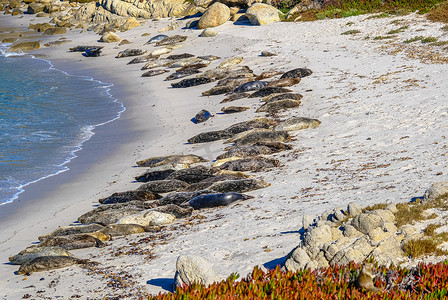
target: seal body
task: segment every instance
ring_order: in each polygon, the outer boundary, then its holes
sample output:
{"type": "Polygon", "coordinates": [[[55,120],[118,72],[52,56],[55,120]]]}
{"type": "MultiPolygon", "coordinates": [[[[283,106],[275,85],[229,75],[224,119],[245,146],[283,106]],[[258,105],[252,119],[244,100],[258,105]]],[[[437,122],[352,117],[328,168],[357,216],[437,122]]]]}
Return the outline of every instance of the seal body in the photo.
{"type": "Polygon", "coordinates": [[[254,197],[238,193],[230,192],[232,193],[227,193],[211,194],[198,196],[190,200],[189,203],[194,209],[208,208],[212,207],[225,206],[230,204],[236,201],[249,199],[254,197]]]}
{"type": "Polygon", "coordinates": [[[22,265],[38,257],[47,256],[74,256],[69,251],[60,247],[43,247],[33,246],[19,252],[16,256],[9,257],[9,261],[13,264],[22,265]]]}
{"type": "Polygon", "coordinates": [[[123,51],[118,52],[117,58],[120,58],[133,56],[137,56],[145,54],[147,52],[146,50],[138,49],[127,49],[123,51]]]}
{"type": "Polygon", "coordinates": [[[155,167],[164,165],[169,164],[192,164],[202,162],[207,162],[207,160],[199,156],[191,154],[186,154],[188,155],[173,155],[157,157],[153,157],[139,161],[135,163],[140,167],[155,167]]]}
{"type": "Polygon", "coordinates": [[[172,60],[176,60],[190,58],[195,56],[195,55],[187,53],[182,53],[184,54],[171,55],[167,57],[167,59],[172,60]]]}
{"type": "Polygon", "coordinates": [[[206,84],[211,82],[211,79],[204,77],[196,77],[198,78],[194,78],[184,79],[177,83],[173,83],[170,85],[174,88],[185,88],[199,85],[206,84]]]}
{"type": "Polygon", "coordinates": [[[75,46],[77,47],[73,47],[69,49],[69,51],[74,52],[84,52],[88,49],[97,48],[101,48],[99,47],[103,48],[100,46],[75,46]]]}
{"type": "Polygon", "coordinates": [[[44,256],[42,257],[38,257],[29,262],[22,265],[17,272],[18,275],[25,274],[29,274],[34,272],[38,272],[56,269],[67,267],[71,266],[75,264],[85,264],[90,263],[90,261],[68,256],[44,256]]]}
{"type": "Polygon", "coordinates": [[[301,78],[309,76],[313,73],[312,72],[310,69],[304,68],[297,68],[284,73],[281,77],[281,79],[286,78],[301,78]]]}
{"type": "Polygon", "coordinates": [[[274,70],[271,70],[263,72],[254,79],[256,80],[260,80],[270,78],[279,75],[283,74],[283,72],[281,72],[274,70]]]}
{"type": "Polygon", "coordinates": [[[128,62],[127,64],[135,64],[147,62],[156,60],[160,57],[158,56],[149,55],[145,56],[137,57],[128,62]]]}
{"type": "Polygon", "coordinates": [[[181,70],[169,75],[165,80],[169,81],[172,80],[178,79],[189,76],[190,75],[199,73],[202,72],[195,68],[188,68],[181,70]]]}
{"type": "Polygon", "coordinates": [[[167,195],[161,199],[159,201],[160,205],[165,205],[172,204],[179,205],[192,199],[200,195],[205,194],[215,193],[214,191],[208,190],[198,190],[200,191],[188,192],[174,192],[167,195]]]}
{"type": "Polygon", "coordinates": [[[168,37],[166,37],[162,39],[157,42],[156,41],[156,46],[170,45],[173,44],[179,43],[185,41],[187,38],[187,36],[175,35],[174,36],[168,37]]]}
{"type": "Polygon", "coordinates": [[[268,85],[268,83],[267,81],[263,81],[255,80],[256,81],[251,81],[243,84],[236,88],[233,92],[234,93],[240,93],[245,92],[258,90],[268,85]]]}
{"type": "Polygon", "coordinates": [[[247,179],[243,179],[231,180],[222,181],[215,183],[208,188],[220,193],[235,192],[242,193],[264,188],[269,186],[270,184],[262,180],[251,178],[247,179]]]}
{"type": "Polygon", "coordinates": [[[146,43],[145,44],[145,45],[155,43],[160,41],[166,38],[168,38],[168,36],[163,34],[158,34],[160,35],[157,35],[153,37],[146,43]]]}
{"type": "Polygon", "coordinates": [[[321,123],[321,121],[314,119],[302,117],[294,117],[279,123],[274,129],[274,130],[287,131],[292,131],[305,129],[310,128],[314,128],[318,127],[321,123]]]}
{"type": "Polygon", "coordinates": [[[88,57],[99,57],[102,52],[102,50],[100,50],[104,47],[96,47],[92,48],[87,48],[85,51],[85,55],[88,57]]]}
{"type": "Polygon", "coordinates": [[[215,176],[213,175],[215,171],[213,168],[203,166],[199,166],[193,167],[181,170],[176,171],[168,176],[167,179],[175,179],[183,181],[189,184],[196,183],[208,178],[215,176]]]}
{"type": "Polygon", "coordinates": [[[304,97],[300,94],[296,93],[282,93],[280,94],[272,94],[263,98],[262,100],[265,102],[274,102],[280,100],[290,99],[293,100],[300,100],[304,97]]]}
{"type": "Polygon", "coordinates": [[[279,166],[280,162],[276,159],[273,159],[261,157],[253,157],[249,158],[245,158],[229,161],[220,166],[220,168],[232,171],[252,171],[256,172],[265,171],[279,166]]]}
{"type": "Polygon", "coordinates": [[[278,112],[278,111],[287,109],[296,108],[300,106],[301,102],[297,100],[285,99],[283,100],[279,100],[271,102],[268,102],[259,107],[256,112],[264,112],[273,113],[278,112]]]}
{"type": "Polygon", "coordinates": [[[51,233],[46,235],[40,236],[37,238],[41,241],[45,240],[47,238],[51,237],[69,235],[74,234],[91,233],[99,230],[103,228],[103,226],[99,224],[86,224],[86,225],[64,226],[62,226],[57,229],[51,233]]]}
{"type": "Polygon", "coordinates": [[[88,234],[75,234],[73,235],[59,236],[47,238],[42,242],[39,245],[46,247],[53,246],[58,246],[67,250],[80,249],[91,247],[104,247],[105,243],[94,237],[88,234]]]}
{"type": "Polygon", "coordinates": [[[167,69],[157,69],[155,70],[150,70],[142,74],[141,77],[150,77],[160,75],[170,71],[166,70],[167,69]]]}
{"type": "Polygon", "coordinates": [[[232,106],[227,106],[229,107],[224,107],[220,110],[223,112],[227,114],[238,113],[238,112],[242,112],[249,109],[250,107],[232,106]]]}
{"type": "Polygon", "coordinates": [[[144,227],[136,224],[109,224],[99,231],[107,235],[114,236],[123,236],[133,234],[144,233],[145,231],[144,227]]]}
{"type": "Polygon", "coordinates": [[[149,182],[144,184],[140,186],[137,190],[142,191],[149,191],[155,193],[164,193],[181,190],[189,186],[189,184],[183,181],[175,179],[166,179],[164,180],[158,180],[149,182]]]}
{"type": "Polygon", "coordinates": [[[275,93],[285,93],[292,92],[292,90],[284,88],[284,87],[267,86],[267,87],[262,88],[255,92],[250,95],[250,98],[260,97],[264,97],[275,93]]]}
{"type": "Polygon", "coordinates": [[[202,109],[204,110],[202,110],[196,114],[194,118],[196,124],[197,123],[202,123],[206,121],[212,117],[211,113],[209,111],[202,109]]]}

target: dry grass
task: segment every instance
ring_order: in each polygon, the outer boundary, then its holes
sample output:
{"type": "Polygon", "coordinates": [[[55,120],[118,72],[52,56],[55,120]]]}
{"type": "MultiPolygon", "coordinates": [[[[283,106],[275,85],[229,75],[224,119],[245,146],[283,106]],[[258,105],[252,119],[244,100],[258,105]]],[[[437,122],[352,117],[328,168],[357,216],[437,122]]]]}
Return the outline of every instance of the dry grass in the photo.
{"type": "Polygon", "coordinates": [[[342,33],[340,34],[342,35],[352,35],[357,34],[362,32],[359,30],[350,30],[342,33]]]}
{"type": "Polygon", "coordinates": [[[448,23],[448,1],[436,5],[427,15],[427,18],[432,21],[448,23]]]}
{"type": "Polygon", "coordinates": [[[403,246],[405,253],[413,258],[415,258],[419,257],[423,255],[431,254],[435,254],[439,256],[442,255],[447,255],[448,253],[448,252],[440,249],[437,247],[442,243],[440,243],[433,239],[417,239],[415,240],[410,240],[406,242],[403,246]]]}
{"type": "Polygon", "coordinates": [[[425,235],[429,236],[433,236],[435,235],[435,231],[442,226],[438,224],[431,224],[427,226],[424,231],[425,235]]]}
{"type": "Polygon", "coordinates": [[[379,203],[369,206],[368,206],[363,209],[363,212],[377,210],[384,209],[386,208],[388,204],[384,203],[379,203]]]}

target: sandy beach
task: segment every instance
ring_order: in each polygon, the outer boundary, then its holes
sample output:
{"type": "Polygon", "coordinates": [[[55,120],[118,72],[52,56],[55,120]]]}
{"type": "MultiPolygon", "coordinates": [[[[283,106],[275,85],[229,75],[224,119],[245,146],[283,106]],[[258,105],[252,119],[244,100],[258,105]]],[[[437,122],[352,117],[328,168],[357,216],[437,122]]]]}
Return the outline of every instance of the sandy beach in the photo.
{"type": "MultiPolygon", "coordinates": [[[[223,141],[200,144],[188,144],[187,139],[201,132],[222,129],[236,123],[265,115],[254,111],[262,104],[258,98],[248,98],[235,101],[231,105],[250,106],[249,110],[235,114],[221,114],[220,109],[230,103],[220,104],[225,95],[205,97],[200,94],[216,84],[212,83],[184,89],[172,89],[165,75],[142,78],[141,64],[127,65],[131,58],[116,58],[117,53],[127,48],[155,49],[153,45],[143,45],[161,29],[167,27],[173,20],[144,21],[140,27],[116,34],[133,43],[128,45],[98,43],[99,36],[93,32],[74,30],[64,35],[70,42],[61,46],[36,50],[33,54],[51,61],[54,67],[74,75],[82,75],[113,84],[110,93],[127,107],[120,119],[100,127],[68,166],[70,170],[27,187],[16,202],[0,207],[0,295],[2,299],[19,299],[28,293],[33,298],[49,299],[127,297],[172,291],[177,256],[184,254],[196,254],[208,259],[222,279],[237,271],[244,278],[256,265],[271,269],[284,261],[285,256],[298,244],[303,215],[316,216],[326,210],[356,202],[363,206],[381,202],[405,202],[422,195],[433,182],[446,181],[448,144],[446,134],[448,125],[447,48],[402,42],[417,35],[437,37],[441,41],[448,41],[448,32],[442,30],[443,24],[430,22],[419,14],[375,19],[365,15],[350,18],[307,22],[274,23],[263,26],[226,23],[216,28],[218,36],[209,38],[199,37],[201,30],[179,28],[165,33],[169,35],[181,34],[189,37],[182,48],[174,50],[172,54],[216,55],[222,58],[211,63],[208,69],[213,68],[226,59],[237,56],[257,74],[272,69],[286,71],[300,67],[310,68],[314,73],[292,88],[304,96],[300,107],[280,114],[281,119],[296,116],[315,118],[323,123],[317,128],[292,132],[292,150],[274,155],[283,165],[268,172],[251,174],[268,182],[272,186],[247,193],[255,198],[232,206],[194,211],[193,218],[177,220],[150,239],[144,234],[113,239],[105,248],[91,248],[72,251],[77,256],[101,263],[95,270],[75,267],[24,276],[15,275],[18,266],[8,264],[8,257],[37,242],[37,237],[64,225],[72,224],[78,217],[98,204],[98,199],[116,192],[136,189],[140,184],[133,181],[144,169],[136,167],[135,162],[149,157],[173,154],[197,154],[212,162],[224,149],[223,141]],[[98,59],[67,51],[70,47],[92,44],[104,46],[103,53],[98,59]],[[201,109],[208,109],[215,116],[201,125],[189,121],[201,109]],[[410,27],[392,39],[374,39],[404,24],[410,27]],[[264,57],[259,54],[264,50],[275,52],[278,56],[264,57]],[[354,35],[340,35],[353,28],[360,31],[354,35]],[[110,283],[120,277],[121,283],[110,283]]],[[[37,21],[28,15],[21,19],[1,15],[1,20],[18,27],[37,21]]],[[[57,40],[54,36],[41,39],[57,40]]]]}

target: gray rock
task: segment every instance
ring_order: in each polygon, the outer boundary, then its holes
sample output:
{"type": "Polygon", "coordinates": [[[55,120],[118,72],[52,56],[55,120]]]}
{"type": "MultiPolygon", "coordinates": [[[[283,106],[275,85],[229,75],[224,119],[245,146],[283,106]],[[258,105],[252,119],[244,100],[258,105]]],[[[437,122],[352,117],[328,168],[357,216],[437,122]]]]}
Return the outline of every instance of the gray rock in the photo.
{"type": "Polygon", "coordinates": [[[333,241],[332,236],[331,227],[327,225],[322,225],[324,226],[314,227],[306,232],[303,239],[304,243],[307,247],[315,247],[319,248],[326,243],[330,243],[333,241]]]}
{"type": "Polygon", "coordinates": [[[308,229],[311,224],[313,224],[314,220],[314,218],[313,217],[308,215],[304,215],[302,221],[302,225],[305,230],[308,229]]]}
{"type": "Polygon", "coordinates": [[[434,200],[439,197],[444,196],[448,196],[448,182],[439,182],[432,184],[432,186],[428,189],[425,192],[423,201],[430,201],[434,200]]]}
{"type": "Polygon", "coordinates": [[[353,261],[356,263],[359,263],[363,262],[366,257],[363,255],[361,251],[350,248],[346,248],[339,251],[333,258],[330,262],[330,264],[334,264],[345,265],[353,261]]]}
{"type": "Polygon", "coordinates": [[[279,14],[279,10],[272,6],[267,4],[260,3],[256,3],[249,7],[246,12],[246,16],[253,25],[264,25],[270,23],[275,22],[280,20],[279,14]]]}
{"type": "Polygon", "coordinates": [[[348,238],[355,238],[359,237],[363,235],[360,231],[356,230],[355,227],[354,227],[349,224],[345,224],[342,226],[343,234],[344,236],[348,238]]]}
{"type": "Polygon", "coordinates": [[[311,260],[305,250],[300,247],[297,247],[291,251],[287,256],[285,263],[285,268],[289,271],[298,271],[299,269],[303,269],[311,260]]]}
{"type": "Polygon", "coordinates": [[[347,211],[349,215],[353,217],[358,215],[362,213],[362,207],[357,204],[353,202],[350,202],[347,207],[347,211]]]}
{"type": "Polygon", "coordinates": [[[200,35],[200,37],[214,37],[218,35],[218,33],[214,30],[209,28],[205,28],[207,29],[204,29],[200,35]]]}
{"type": "Polygon", "coordinates": [[[192,255],[186,256],[179,256],[176,263],[175,283],[175,287],[180,287],[184,285],[189,285],[194,282],[205,285],[209,285],[220,280],[219,276],[217,275],[208,261],[201,257],[192,255]]]}
{"type": "Polygon", "coordinates": [[[370,213],[363,213],[361,214],[356,216],[352,219],[351,224],[355,229],[365,234],[366,234],[372,230],[383,225],[383,219],[378,215],[370,213]]]}

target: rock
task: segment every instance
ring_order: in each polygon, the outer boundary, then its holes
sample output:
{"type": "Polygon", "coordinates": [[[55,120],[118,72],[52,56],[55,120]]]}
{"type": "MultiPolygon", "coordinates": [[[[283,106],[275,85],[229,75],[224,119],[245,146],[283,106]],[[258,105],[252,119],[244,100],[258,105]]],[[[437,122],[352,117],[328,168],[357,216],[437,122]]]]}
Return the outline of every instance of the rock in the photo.
{"type": "Polygon", "coordinates": [[[377,244],[381,241],[391,236],[391,233],[389,232],[385,232],[381,227],[377,227],[369,232],[368,235],[370,239],[372,244],[377,244]]]}
{"type": "Polygon", "coordinates": [[[360,263],[364,261],[365,257],[362,253],[361,251],[350,248],[346,248],[339,251],[333,258],[330,262],[330,264],[335,264],[344,265],[349,264],[352,260],[356,263],[360,263]]]}
{"type": "Polygon", "coordinates": [[[297,247],[291,251],[287,256],[285,263],[285,267],[287,271],[290,271],[294,272],[304,268],[311,260],[305,250],[304,251],[301,247],[297,247]]]}
{"type": "Polygon", "coordinates": [[[130,215],[120,218],[117,222],[117,224],[135,224],[143,226],[161,226],[166,225],[171,223],[175,220],[175,216],[165,213],[150,210],[146,210],[132,215],[130,215]]]}
{"type": "Polygon", "coordinates": [[[44,11],[44,5],[40,3],[31,3],[28,5],[27,12],[29,14],[36,14],[44,11]]]}
{"type": "Polygon", "coordinates": [[[23,14],[23,11],[22,10],[18,8],[14,8],[11,13],[14,17],[15,16],[23,14]]]}
{"type": "Polygon", "coordinates": [[[209,285],[215,282],[220,281],[220,279],[211,266],[210,263],[201,257],[192,255],[184,256],[179,256],[176,263],[175,284],[176,287],[181,287],[185,285],[189,285],[194,282],[205,285],[209,285]]]}
{"type": "Polygon", "coordinates": [[[194,4],[196,7],[200,7],[205,9],[209,7],[214,1],[215,0],[194,0],[194,4]]]}
{"type": "Polygon", "coordinates": [[[193,4],[180,0],[147,0],[149,1],[131,0],[122,1],[118,0],[101,0],[99,2],[102,7],[115,14],[122,16],[128,16],[138,18],[156,18],[177,17],[190,15],[194,15],[197,11],[193,4]]]}
{"type": "Polygon", "coordinates": [[[342,227],[343,235],[348,238],[356,238],[362,236],[363,234],[357,230],[352,226],[348,224],[344,224],[342,227]]]}
{"type": "Polygon", "coordinates": [[[229,7],[224,4],[217,2],[216,2],[208,8],[199,20],[197,28],[199,29],[203,29],[207,28],[214,27],[221,25],[228,21],[230,18],[230,11],[229,7]]]}
{"type": "Polygon", "coordinates": [[[132,43],[128,40],[126,39],[123,39],[119,44],[119,46],[130,44],[132,43]]]}
{"type": "Polygon", "coordinates": [[[50,28],[54,28],[54,26],[49,24],[50,23],[40,23],[36,24],[30,24],[28,28],[39,32],[46,32],[44,31],[50,28]]]}
{"type": "Polygon", "coordinates": [[[49,28],[45,30],[43,34],[46,35],[54,35],[65,34],[67,31],[67,29],[62,27],[58,27],[54,28],[49,28]]]}
{"type": "Polygon", "coordinates": [[[31,42],[23,42],[15,44],[14,44],[6,51],[9,52],[20,52],[27,51],[36,50],[40,48],[40,42],[38,41],[35,41],[31,42]]]}
{"type": "Polygon", "coordinates": [[[14,42],[18,40],[15,38],[6,38],[2,40],[1,43],[8,44],[14,43],[14,42]]]}
{"type": "Polygon", "coordinates": [[[370,213],[363,213],[361,214],[356,216],[352,219],[351,224],[355,229],[365,234],[366,234],[372,230],[383,225],[383,220],[380,216],[370,213]]]}
{"type": "Polygon", "coordinates": [[[392,263],[397,265],[399,261],[404,258],[405,253],[403,251],[401,247],[401,243],[398,239],[391,235],[390,237],[382,241],[377,248],[374,249],[370,254],[370,256],[374,257],[378,264],[384,265],[388,265],[392,263]]]}
{"type": "Polygon", "coordinates": [[[439,182],[432,184],[432,186],[428,189],[425,192],[423,201],[425,202],[434,200],[440,197],[444,196],[448,196],[448,182],[439,182]]]}
{"type": "Polygon", "coordinates": [[[314,227],[309,230],[305,233],[303,241],[305,246],[310,247],[315,247],[320,248],[323,244],[327,243],[331,243],[333,240],[332,238],[331,227],[327,225],[323,225],[323,226],[314,227]]]}
{"type": "Polygon", "coordinates": [[[213,37],[218,35],[218,34],[215,30],[208,28],[204,29],[203,31],[200,35],[200,37],[213,37]]]}
{"type": "Polygon", "coordinates": [[[382,209],[378,210],[372,211],[372,214],[380,216],[383,221],[386,222],[393,222],[395,221],[395,217],[393,213],[389,210],[383,210],[382,209]]]}
{"type": "Polygon", "coordinates": [[[189,29],[196,28],[198,24],[199,18],[195,18],[188,20],[185,26],[186,29],[189,29]]]}
{"type": "MultiPolygon", "coordinates": [[[[120,16],[132,17],[139,18],[151,18],[152,14],[146,10],[138,7],[130,3],[124,1],[116,0],[103,0],[98,2],[103,8],[111,12],[120,16]]],[[[145,6],[149,5],[147,2],[145,6]]]]}
{"type": "Polygon", "coordinates": [[[270,5],[261,3],[256,3],[249,7],[246,12],[246,15],[250,22],[254,25],[263,25],[275,22],[280,20],[279,14],[280,12],[278,9],[270,5]]]}
{"type": "Polygon", "coordinates": [[[120,41],[120,37],[116,34],[112,32],[107,32],[103,34],[99,41],[99,42],[112,43],[120,41]]]}
{"type": "Polygon", "coordinates": [[[382,228],[385,232],[396,233],[398,229],[397,228],[393,222],[385,222],[382,227],[382,228]]]}
{"type": "Polygon", "coordinates": [[[129,17],[124,24],[120,27],[120,31],[124,32],[129,30],[140,26],[141,24],[133,17],[129,17]]]}
{"type": "Polygon", "coordinates": [[[353,217],[358,215],[362,213],[362,207],[357,204],[353,202],[350,202],[347,207],[347,211],[350,216],[353,217]]]}
{"type": "Polygon", "coordinates": [[[369,254],[374,248],[371,244],[371,242],[369,238],[369,236],[365,235],[356,240],[350,247],[354,249],[359,251],[365,256],[369,255],[369,254]]]}
{"type": "Polygon", "coordinates": [[[395,204],[389,204],[385,209],[390,211],[395,214],[396,212],[397,214],[398,210],[395,204]]]}
{"type": "Polygon", "coordinates": [[[308,215],[304,215],[302,221],[302,225],[305,230],[308,229],[309,226],[313,224],[314,220],[314,218],[313,217],[308,215]]]}

